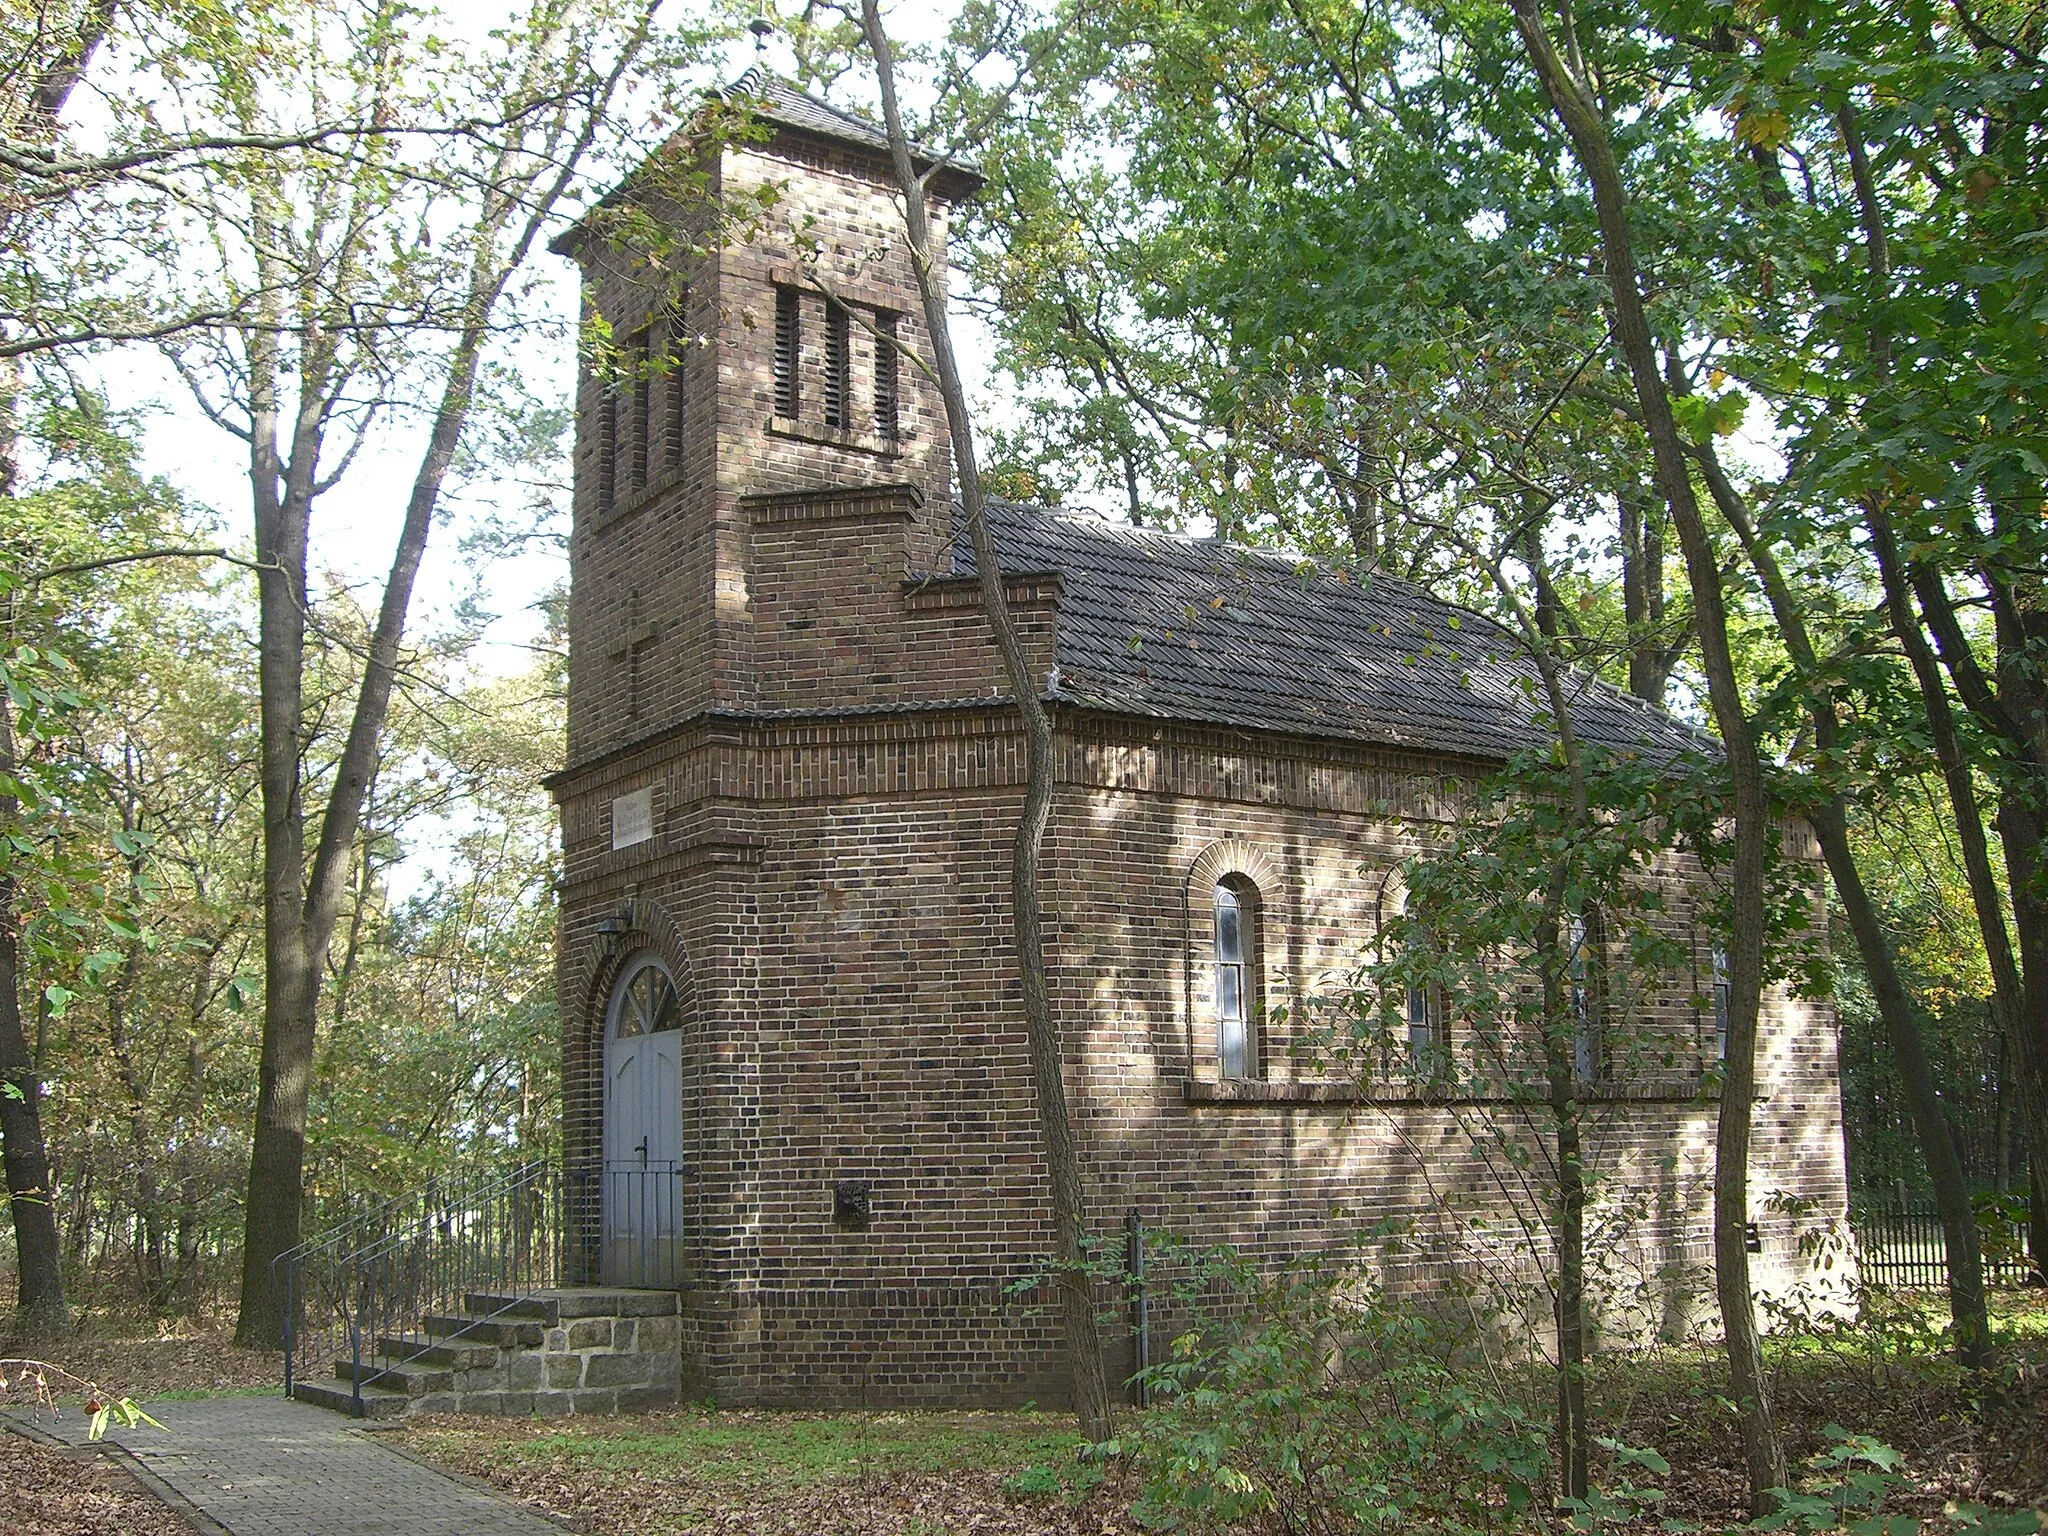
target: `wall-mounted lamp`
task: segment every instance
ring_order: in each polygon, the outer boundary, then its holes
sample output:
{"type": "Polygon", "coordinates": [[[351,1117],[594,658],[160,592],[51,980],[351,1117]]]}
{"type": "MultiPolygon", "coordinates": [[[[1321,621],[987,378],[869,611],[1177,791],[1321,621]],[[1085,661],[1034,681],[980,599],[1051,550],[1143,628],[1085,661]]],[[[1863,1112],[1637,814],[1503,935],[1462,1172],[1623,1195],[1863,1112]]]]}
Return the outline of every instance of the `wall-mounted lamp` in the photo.
{"type": "Polygon", "coordinates": [[[597,931],[604,937],[615,938],[629,931],[632,925],[632,909],[627,906],[601,920],[597,931]]]}
{"type": "Polygon", "coordinates": [[[1763,1248],[1762,1238],[1758,1224],[1754,1221],[1750,1221],[1745,1224],[1745,1249],[1751,1253],[1760,1253],[1763,1248]]]}

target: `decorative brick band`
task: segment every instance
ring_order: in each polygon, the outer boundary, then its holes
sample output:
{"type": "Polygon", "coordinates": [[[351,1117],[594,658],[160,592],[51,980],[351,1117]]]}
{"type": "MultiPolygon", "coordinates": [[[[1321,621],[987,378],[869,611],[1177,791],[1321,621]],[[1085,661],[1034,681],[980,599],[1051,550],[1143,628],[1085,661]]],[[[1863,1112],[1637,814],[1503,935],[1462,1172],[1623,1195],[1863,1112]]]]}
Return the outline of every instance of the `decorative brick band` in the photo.
{"type": "Polygon", "coordinates": [[[764,431],[770,436],[860,452],[883,458],[901,457],[908,437],[905,433],[890,438],[848,429],[821,426],[791,417],[773,415],[765,419],[764,431]]]}
{"type": "MultiPolygon", "coordinates": [[[[912,611],[971,609],[978,610],[983,606],[979,577],[969,576],[927,576],[905,583],[905,604],[912,611]]],[[[1063,580],[1059,572],[1011,572],[1004,576],[1005,599],[1012,606],[1057,606],[1063,593],[1063,580]]]]}
{"type": "MultiPolygon", "coordinates": [[[[1458,1104],[1543,1104],[1539,1094],[1437,1088],[1426,1084],[1327,1081],[1205,1080],[1191,1078],[1183,1083],[1183,1100],[1190,1105],[1272,1105],[1304,1108],[1320,1106],[1428,1106],[1458,1104]]],[[[1704,1076],[1676,1076],[1627,1079],[1579,1085],[1578,1098],[1590,1102],[1645,1103],[1718,1103],[1720,1096],[1719,1084],[1704,1076]]]]}
{"type": "Polygon", "coordinates": [[[786,492],[749,494],[738,498],[738,507],[750,514],[756,527],[796,523],[859,520],[912,520],[923,505],[923,496],[915,486],[902,483],[872,485],[840,485],[786,492]]]}
{"type": "Polygon", "coordinates": [[[778,286],[802,288],[848,304],[895,312],[907,312],[921,308],[921,300],[916,291],[870,281],[841,279],[837,276],[822,282],[811,267],[779,262],[770,268],[769,281],[778,286]]]}

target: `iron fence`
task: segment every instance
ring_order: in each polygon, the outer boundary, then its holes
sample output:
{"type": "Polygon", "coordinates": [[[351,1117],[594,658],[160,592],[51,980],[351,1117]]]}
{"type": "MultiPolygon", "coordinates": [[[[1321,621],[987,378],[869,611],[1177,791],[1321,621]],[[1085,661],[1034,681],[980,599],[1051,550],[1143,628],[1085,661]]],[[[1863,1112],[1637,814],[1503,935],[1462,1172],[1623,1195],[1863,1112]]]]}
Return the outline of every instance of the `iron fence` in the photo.
{"type": "Polygon", "coordinates": [[[521,1297],[564,1282],[562,1179],[556,1164],[544,1160],[464,1179],[433,1179],[421,1190],[384,1203],[276,1259],[283,1310],[285,1390],[289,1396],[295,1381],[341,1368],[353,1383],[352,1403],[360,1415],[363,1389],[378,1373],[406,1363],[431,1345],[412,1333],[430,1314],[464,1314],[466,1297],[483,1293],[503,1298],[500,1307],[471,1315],[486,1322],[521,1297]]]}
{"type": "MultiPolygon", "coordinates": [[[[1940,1217],[1933,1209],[1909,1208],[1865,1208],[1852,1213],[1851,1224],[1858,1243],[1860,1270],[1866,1281],[1897,1289],[1938,1289],[1946,1286],[1948,1277],[1946,1245],[1940,1217]]],[[[2023,1206],[2016,1210],[1977,1211],[1986,1282],[1990,1284],[2015,1286],[2030,1283],[2035,1278],[2035,1264],[2028,1254],[2027,1217],[2023,1206]]]]}

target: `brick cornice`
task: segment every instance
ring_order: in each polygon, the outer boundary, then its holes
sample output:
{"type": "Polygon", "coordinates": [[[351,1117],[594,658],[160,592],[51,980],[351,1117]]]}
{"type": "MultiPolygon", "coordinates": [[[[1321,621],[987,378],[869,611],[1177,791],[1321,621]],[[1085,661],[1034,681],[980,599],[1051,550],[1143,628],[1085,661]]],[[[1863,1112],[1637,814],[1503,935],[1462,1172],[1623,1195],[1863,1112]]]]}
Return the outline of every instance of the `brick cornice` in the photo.
{"type": "Polygon", "coordinates": [[[1006,694],[979,698],[900,705],[851,706],[832,710],[705,710],[650,734],[544,776],[540,782],[559,802],[570,794],[584,792],[614,778],[623,779],[688,752],[715,745],[761,748],[928,740],[936,733],[955,734],[967,729],[966,721],[1000,726],[1002,734],[1015,734],[1016,715],[1006,694]]]}
{"type": "MultiPolygon", "coordinates": [[[[1321,771],[1381,775],[1389,792],[1352,807],[1361,813],[1434,817],[1448,814],[1470,785],[1499,765],[1337,739],[1248,732],[1243,729],[1076,709],[1048,700],[1055,724],[1059,782],[1068,785],[1190,793],[1157,782],[1160,767],[1195,753],[1224,764],[1205,797],[1301,804],[1328,797],[1303,776],[1321,771]],[[1132,753],[1144,755],[1144,772],[1132,767],[1132,753]],[[1426,808],[1416,798],[1416,787],[1425,786],[1426,808]]],[[[712,709],[545,777],[542,782],[558,800],[630,777],[673,758],[714,745],[768,751],[797,747],[841,747],[929,741],[936,735],[1017,736],[1018,718],[1006,695],[979,698],[796,711],[712,709]]]]}

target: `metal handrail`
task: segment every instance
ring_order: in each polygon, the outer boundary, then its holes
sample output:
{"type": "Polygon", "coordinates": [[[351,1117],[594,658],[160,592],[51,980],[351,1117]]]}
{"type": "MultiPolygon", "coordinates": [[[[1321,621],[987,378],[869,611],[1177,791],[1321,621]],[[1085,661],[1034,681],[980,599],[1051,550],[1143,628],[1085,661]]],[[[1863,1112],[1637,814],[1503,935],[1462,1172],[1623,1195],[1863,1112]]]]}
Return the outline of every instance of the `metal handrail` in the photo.
{"type": "MultiPolygon", "coordinates": [[[[285,1341],[285,1392],[291,1394],[303,1361],[346,1346],[353,1413],[362,1414],[365,1359],[378,1359],[377,1341],[397,1325],[411,1326],[436,1310],[459,1311],[467,1294],[482,1290],[509,1296],[507,1303],[473,1322],[499,1317],[525,1296],[559,1283],[563,1276],[562,1178],[555,1164],[541,1159],[451,1184],[434,1180],[423,1190],[382,1202],[331,1231],[289,1250],[277,1259],[285,1341]]],[[[405,1364],[434,1346],[431,1342],[403,1355],[384,1357],[377,1374],[405,1364]]]]}

